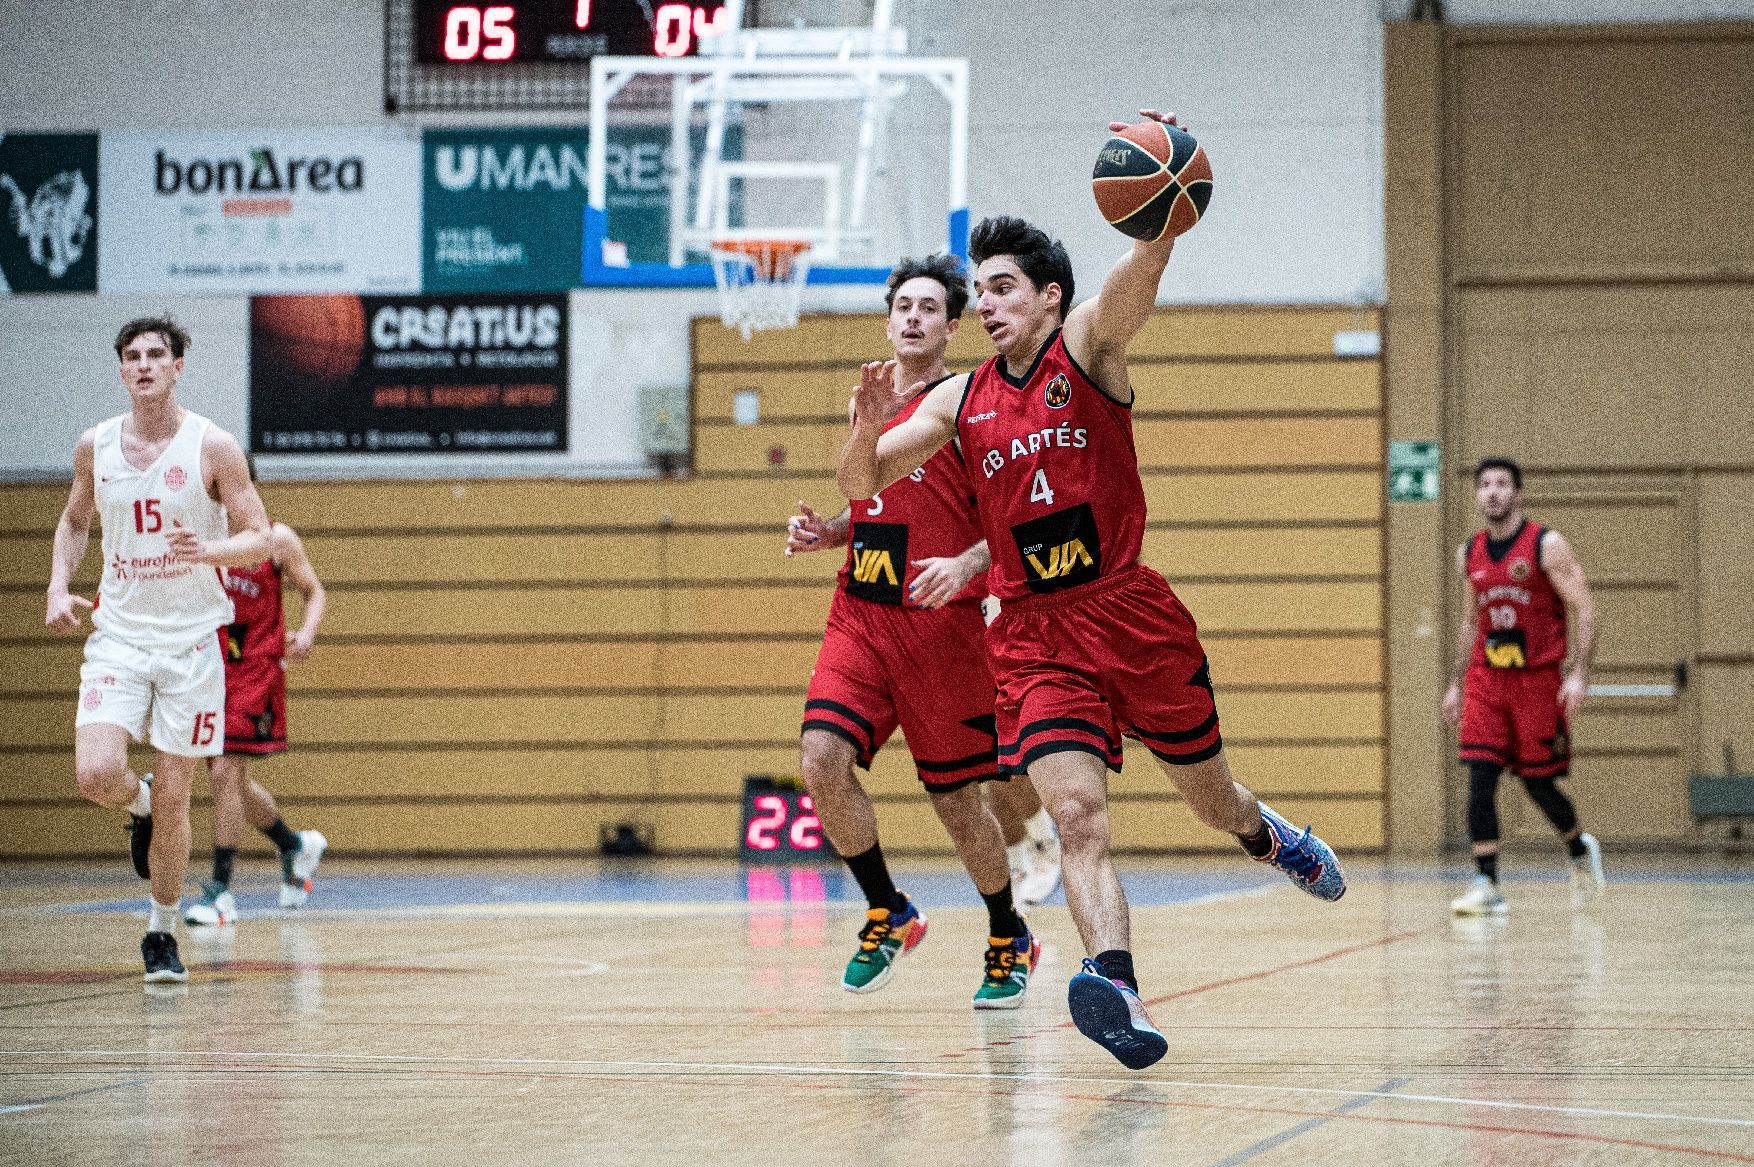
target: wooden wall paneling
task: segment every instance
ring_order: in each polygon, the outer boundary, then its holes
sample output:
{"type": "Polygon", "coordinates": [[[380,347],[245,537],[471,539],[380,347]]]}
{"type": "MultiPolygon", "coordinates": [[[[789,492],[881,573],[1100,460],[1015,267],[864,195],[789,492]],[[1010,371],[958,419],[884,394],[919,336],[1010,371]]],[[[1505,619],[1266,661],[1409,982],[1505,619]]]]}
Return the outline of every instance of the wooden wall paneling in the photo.
{"type": "Polygon", "coordinates": [[[1754,654],[1754,472],[1703,474],[1699,482],[1700,650],[1703,654],[1754,654]]]}
{"type": "Polygon", "coordinates": [[[1261,471],[1238,474],[1209,471],[1170,471],[1142,467],[1142,480],[1151,522],[1206,523],[1245,523],[1258,526],[1280,526],[1288,523],[1343,522],[1375,524],[1380,520],[1382,477],[1379,470],[1261,471]]]}

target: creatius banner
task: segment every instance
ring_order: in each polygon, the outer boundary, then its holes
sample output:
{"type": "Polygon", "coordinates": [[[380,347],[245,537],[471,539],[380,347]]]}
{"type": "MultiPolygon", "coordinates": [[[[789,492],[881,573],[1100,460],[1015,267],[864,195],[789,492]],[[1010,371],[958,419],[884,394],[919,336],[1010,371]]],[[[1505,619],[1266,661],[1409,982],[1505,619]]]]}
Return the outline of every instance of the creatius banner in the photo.
{"type": "Polygon", "coordinates": [[[567,303],[565,295],[399,296],[316,295],[255,297],[251,300],[249,445],[253,453],[481,453],[523,451],[563,452],[567,447],[567,303]]]}

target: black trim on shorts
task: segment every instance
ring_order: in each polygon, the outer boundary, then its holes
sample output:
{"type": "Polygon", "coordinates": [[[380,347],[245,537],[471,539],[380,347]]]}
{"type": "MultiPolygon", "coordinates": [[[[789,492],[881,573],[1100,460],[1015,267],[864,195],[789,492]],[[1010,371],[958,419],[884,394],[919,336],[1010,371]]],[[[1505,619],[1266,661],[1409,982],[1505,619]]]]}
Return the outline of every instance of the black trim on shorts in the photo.
{"type": "Polygon", "coordinates": [[[1209,733],[1219,725],[1218,715],[1215,708],[1207,719],[1198,726],[1190,730],[1175,733],[1165,734],[1134,727],[1131,734],[1148,746],[1154,741],[1167,745],[1179,744],[1197,740],[1209,733]]]}
{"type": "Polygon", "coordinates": [[[1110,771],[1121,773],[1122,766],[1120,760],[1111,760],[1108,752],[1084,742],[1065,739],[1059,739],[1040,744],[1030,749],[1015,763],[1009,764],[1001,763],[1001,769],[1009,773],[1027,775],[1027,767],[1040,758],[1061,752],[1083,752],[1099,758],[1110,771]]]}
{"type": "Polygon", "coordinates": [[[814,729],[830,733],[853,745],[855,749],[855,764],[862,769],[869,770],[876,754],[876,750],[856,738],[853,733],[838,723],[817,719],[807,719],[802,723],[801,732],[814,729]]]}
{"type": "Polygon", "coordinates": [[[930,783],[920,774],[920,781],[929,794],[936,793],[950,793],[964,788],[971,784],[995,781],[1009,781],[1009,775],[997,771],[970,777],[947,783],[930,783]]]}
{"type": "Polygon", "coordinates": [[[1484,744],[1463,742],[1458,745],[1458,753],[1477,752],[1489,754],[1495,759],[1503,762],[1508,765],[1512,760],[1511,755],[1506,751],[1498,747],[1484,744]]]}
{"type": "Polygon", "coordinates": [[[936,773],[946,773],[967,768],[983,762],[996,762],[997,749],[984,751],[958,760],[943,762],[931,762],[915,759],[916,768],[922,771],[936,773]]]}
{"type": "Polygon", "coordinates": [[[1026,739],[1038,733],[1058,729],[1073,729],[1083,731],[1100,738],[1112,749],[1118,749],[1118,744],[1102,726],[1084,719],[1072,717],[1052,717],[1038,720],[1021,727],[1016,741],[999,747],[998,754],[1009,754],[1020,748],[1026,739]]]}
{"type": "Polygon", "coordinates": [[[1555,780],[1569,776],[1570,760],[1556,760],[1539,763],[1512,763],[1510,767],[1515,776],[1521,779],[1525,778],[1536,781],[1550,779],[1555,780]],[[1558,765],[1558,769],[1550,773],[1525,774],[1524,770],[1541,770],[1550,765],[1558,765]]]}
{"type": "Polygon", "coordinates": [[[864,730],[868,739],[875,739],[875,727],[870,721],[848,706],[831,699],[807,699],[804,707],[807,712],[813,709],[826,710],[840,714],[864,730]]]}
{"type": "Polygon", "coordinates": [[[1223,748],[1222,738],[1220,737],[1208,746],[1190,753],[1174,755],[1156,749],[1145,743],[1151,753],[1165,763],[1172,765],[1190,765],[1200,763],[1216,756],[1223,748]]]}

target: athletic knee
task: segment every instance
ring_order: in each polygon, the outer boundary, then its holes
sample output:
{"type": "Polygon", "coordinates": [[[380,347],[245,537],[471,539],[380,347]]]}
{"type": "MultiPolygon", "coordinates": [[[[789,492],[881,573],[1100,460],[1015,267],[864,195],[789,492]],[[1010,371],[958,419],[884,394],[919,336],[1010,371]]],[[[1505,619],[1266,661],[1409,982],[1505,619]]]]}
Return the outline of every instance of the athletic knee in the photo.
{"type": "Polygon", "coordinates": [[[816,797],[820,797],[820,791],[837,789],[853,782],[854,755],[849,744],[831,735],[810,733],[805,735],[801,744],[801,773],[807,789],[816,797]]]}
{"type": "Polygon", "coordinates": [[[111,805],[128,792],[123,789],[127,770],[126,758],[114,759],[103,759],[79,761],[76,765],[76,786],[82,797],[99,804],[111,805]]]}
{"type": "Polygon", "coordinates": [[[1060,840],[1063,849],[1075,852],[1093,848],[1105,848],[1109,841],[1109,823],[1106,805],[1100,795],[1077,793],[1064,796],[1056,800],[1052,813],[1058,827],[1060,840]]]}

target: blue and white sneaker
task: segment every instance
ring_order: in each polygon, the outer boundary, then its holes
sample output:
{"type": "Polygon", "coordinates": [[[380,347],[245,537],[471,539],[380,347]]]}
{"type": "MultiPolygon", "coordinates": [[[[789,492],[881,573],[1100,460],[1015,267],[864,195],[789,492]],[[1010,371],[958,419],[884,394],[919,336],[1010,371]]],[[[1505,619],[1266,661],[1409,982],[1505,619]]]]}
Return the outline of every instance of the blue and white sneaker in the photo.
{"type": "Polygon", "coordinates": [[[1306,827],[1301,833],[1293,825],[1262,802],[1259,808],[1273,846],[1267,855],[1258,857],[1258,861],[1268,863],[1284,872],[1293,883],[1317,898],[1336,902],[1346,892],[1346,884],[1340,864],[1330,847],[1306,827]]]}
{"type": "Polygon", "coordinates": [[[1167,1053],[1167,1040],[1152,1024],[1136,992],[1127,984],[1109,979],[1094,960],[1085,958],[1081,973],[1071,979],[1068,997],[1072,1019],[1080,1032],[1106,1049],[1129,1069],[1143,1069],[1162,1059],[1167,1053]]]}

